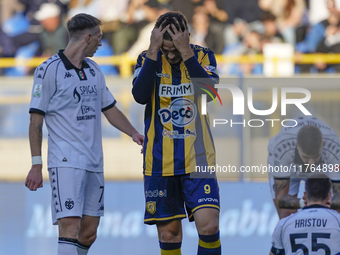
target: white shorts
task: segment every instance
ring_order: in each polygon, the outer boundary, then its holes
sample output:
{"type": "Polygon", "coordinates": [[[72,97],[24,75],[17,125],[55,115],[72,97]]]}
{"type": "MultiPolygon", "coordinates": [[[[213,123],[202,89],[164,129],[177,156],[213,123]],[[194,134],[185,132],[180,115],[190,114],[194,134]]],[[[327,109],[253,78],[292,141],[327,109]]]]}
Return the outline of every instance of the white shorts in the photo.
{"type": "Polygon", "coordinates": [[[92,172],[85,170],[73,168],[61,168],[49,168],[49,175],[52,193],[51,205],[52,217],[52,221],[54,225],[58,225],[57,220],[66,217],[81,217],[85,215],[97,217],[104,215],[104,179],[103,172],[92,172]]]}

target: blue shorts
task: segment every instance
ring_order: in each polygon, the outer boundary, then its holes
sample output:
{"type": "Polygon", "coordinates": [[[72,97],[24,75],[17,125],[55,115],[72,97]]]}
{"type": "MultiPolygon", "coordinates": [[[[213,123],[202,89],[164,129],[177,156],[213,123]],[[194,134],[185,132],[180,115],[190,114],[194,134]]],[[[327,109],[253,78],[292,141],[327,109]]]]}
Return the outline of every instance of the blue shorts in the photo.
{"type": "Polygon", "coordinates": [[[146,203],[144,222],[146,224],[154,224],[167,221],[186,218],[185,206],[190,221],[194,221],[193,213],[202,208],[214,208],[218,210],[220,209],[219,187],[216,178],[190,178],[190,174],[165,177],[157,176],[144,176],[144,187],[146,203]]]}

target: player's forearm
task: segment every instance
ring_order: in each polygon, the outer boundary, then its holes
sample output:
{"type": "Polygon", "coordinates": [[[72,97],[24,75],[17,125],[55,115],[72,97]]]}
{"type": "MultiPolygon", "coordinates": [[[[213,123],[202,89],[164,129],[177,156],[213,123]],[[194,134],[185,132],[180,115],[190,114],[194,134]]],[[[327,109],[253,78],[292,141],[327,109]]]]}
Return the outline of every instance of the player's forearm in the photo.
{"type": "Polygon", "coordinates": [[[216,96],[216,93],[209,88],[208,86],[215,88],[215,85],[218,83],[216,79],[212,78],[203,68],[199,63],[195,56],[193,56],[193,57],[184,62],[187,68],[190,77],[192,82],[195,87],[195,92],[200,94],[205,93],[204,90],[203,90],[199,88],[204,88],[204,89],[209,91],[212,95],[216,96]]]}
{"type": "Polygon", "coordinates": [[[280,208],[291,209],[299,209],[300,207],[300,203],[299,199],[295,196],[291,196],[287,194],[285,195],[284,195],[278,199],[279,205],[280,208]]]}
{"type": "Polygon", "coordinates": [[[155,84],[155,74],[157,70],[157,62],[148,58],[145,58],[144,64],[140,72],[135,80],[133,84],[132,93],[136,102],[141,104],[145,104],[150,100],[155,84]]]}
{"type": "Polygon", "coordinates": [[[185,65],[188,71],[190,78],[208,78],[212,80],[213,80],[211,76],[206,72],[200,64],[195,56],[192,56],[192,57],[185,61],[184,62],[185,65]]]}
{"type": "Polygon", "coordinates": [[[38,114],[31,114],[30,118],[29,133],[29,138],[31,153],[32,157],[35,156],[41,156],[42,136],[43,116],[39,116],[38,114]]]}
{"type": "Polygon", "coordinates": [[[113,126],[122,132],[126,134],[131,137],[132,137],[134,133],[138,133],[138,132],[132,125],[125,115],[115,106],[108,110],[104,112],[103,112],[106,117],[112,126],[113,126]]]}

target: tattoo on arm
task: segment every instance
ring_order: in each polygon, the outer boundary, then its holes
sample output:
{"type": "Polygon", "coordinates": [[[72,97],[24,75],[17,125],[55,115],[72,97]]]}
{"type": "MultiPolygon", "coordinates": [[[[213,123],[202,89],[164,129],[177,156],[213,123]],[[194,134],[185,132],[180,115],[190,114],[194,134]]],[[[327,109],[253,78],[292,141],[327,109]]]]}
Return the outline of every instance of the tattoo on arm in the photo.
{"type": "Polygon", "coordinates": [[[288,193],[289,189],[290,179],[288,178],[286,179],[275,179],[274,182],[275,183],[274,186],[276,197],[277,200],[280,208],[291,209],[295,209],[300,208],[299,201],[296,196],[290,196],[288,193]]]}
{"type": "Polygon", "coordinates": [[[333,181],[332,186],[332,188],[333,196],[331,200],[331,208],[334,209],[340,209],[340,183],[334,183],[333,181]]]}
{"type": "Polygon", "coordinates": [[[37,141],[39,146],[40,152],[39,150],[41,156],[41,152],[42,138],[42,130],[43,124],[41,124],[43,123],[39,124],[36,131],[37,131],[37,139],[38,137],[37,141]]]}
{"type": "Polygon", "coordinates": [[[289,188],[289,179],[285,180],[287,179],[274,179],[274,186],[275,194],[278,195],[284,190],[288,188],[289,188]]]}
{"type": "Polygon", "coordinates": [[[35,118],[31,118],[31,121],[29,127],[29,137],[31,152],[32,156],[41,155],[42,140],[43,134],[42,136],[43,130],[43,122],[35,116],[35,118]]]}
{"type": "Polygon", "coordinates": [[[298,209],[300,208],[299,199],[295,196],[291,196],[287,194],[283,195],[279,201],[279,206],[280,208],[293,209],[298,209]]]}

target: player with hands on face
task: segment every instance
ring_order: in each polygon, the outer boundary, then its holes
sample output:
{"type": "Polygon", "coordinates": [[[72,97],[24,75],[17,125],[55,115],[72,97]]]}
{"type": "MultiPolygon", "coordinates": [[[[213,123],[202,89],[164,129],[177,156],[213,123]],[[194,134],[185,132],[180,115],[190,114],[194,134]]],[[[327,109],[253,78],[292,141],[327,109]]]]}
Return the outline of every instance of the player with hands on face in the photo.
{"type": "Polygon", "coordinates": [[[190,36],[186,19],[180,12],[168,12],[159,17],[151,34],[149,48],[139,55],[134,75],[132,93],[136,102],[146,105],[144,122],[145,126],[145,141],[143,149],[144,165],[144,187],[146,207],[144,219],[145,224],[156,224],[157,228],[161,254],[177,255],[181,254],[182,230],[181,220],[188,216],[190,221],[195,221],[199,238],[198,255],[211,254],[221,254],[221,246],[219,236],[219,190],[215,174],[193,176],[195,166],[206,168],[215,165],[215,151],[209,125],[208,115],[199,114],[202,104],[202,91],[199,86],[206,88],[213,89],[219,78],[216,68],[216,62],[214,54],[210,49],[190,44],[190,36]]]}

